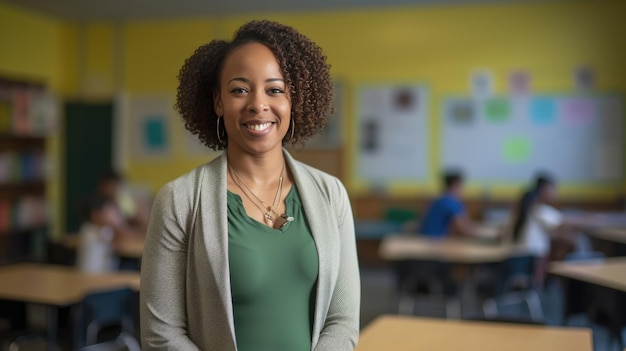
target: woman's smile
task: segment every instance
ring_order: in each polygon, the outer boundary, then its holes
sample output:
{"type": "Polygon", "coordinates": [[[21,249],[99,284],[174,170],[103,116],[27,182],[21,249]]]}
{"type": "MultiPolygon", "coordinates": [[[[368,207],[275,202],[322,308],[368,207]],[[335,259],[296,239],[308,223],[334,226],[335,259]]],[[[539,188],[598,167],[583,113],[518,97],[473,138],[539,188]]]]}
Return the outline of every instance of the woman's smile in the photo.
{"type": "Polygon", "coordinates": [[[261,136],[265,135],[270,132],[273,127],[276,123],[277,122],[264,122],[260,123],[254,122],[248,122],[241,125],[245,128],[253,135],[257,136],[261,136]]]}

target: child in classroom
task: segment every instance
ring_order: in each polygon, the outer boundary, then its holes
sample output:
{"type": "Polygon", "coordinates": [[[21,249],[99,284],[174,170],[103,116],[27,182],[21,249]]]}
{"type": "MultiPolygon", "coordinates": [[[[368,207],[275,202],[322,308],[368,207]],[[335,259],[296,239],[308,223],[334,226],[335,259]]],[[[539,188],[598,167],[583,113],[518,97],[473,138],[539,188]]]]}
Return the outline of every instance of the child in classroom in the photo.
{"type": "Polygon", "coordinates": [[[460,171],[446,171],[443,177],[444,191],[430,206],[421,222],[419,233],[426,236],[433,237],[443,237],[449,234],[454,234],[471,235],[473,232],[473,228],[466,211],[465,207],[460,198],[463,188],[464,177],[460,171]]]}
{"type": "Polygon", "coordinates": [[[562,213],[550,204],[555,200],[556,190],[556,181],[546,173],[541,173],[536,176],[533,187],[522,195],[515,212],[513,230],[513,242],[521,243],[529,255],[530,261],[524,264],[519,263],[518,270],[534,270],[534,278],[539,287],[542,287],[545,280],[547,264],[550,258],[560,260],[574,247],[570,231],[562,213]]]}
{"type": "Polygon", "coordinates": [[[133,231],[145,236],[150,210],[150,203],[149,196],[139,189],[128,184],[123,177],[115,169],[106,169],[100,173],[96,190],[99,195],[110,201],[115,206],[122,217],[124,225],[126,230],[133,231]]]}
{"type": "Polygon", "coordinates": [[[113,203],[106,198],[98,194],[94,194],[85,201],[83,210],[84,222],[81,227],[79,233],[79,242],[77,254],[77,267],[84,271],[95,272],[105,272],[117,270],[119,264],[118,259],[114,252],[114,245],[116,241],[117,233],[117,229],[121,223],[121,218],[113,203]]]}

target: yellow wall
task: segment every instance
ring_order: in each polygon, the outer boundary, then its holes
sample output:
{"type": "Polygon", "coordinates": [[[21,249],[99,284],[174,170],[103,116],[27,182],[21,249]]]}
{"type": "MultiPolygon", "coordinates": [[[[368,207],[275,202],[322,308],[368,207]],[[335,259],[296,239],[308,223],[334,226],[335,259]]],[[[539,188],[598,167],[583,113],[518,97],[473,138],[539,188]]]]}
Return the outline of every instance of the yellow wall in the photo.
{"type": "MultiPolygon", "coordinates": [[[[572,71],[578,65],[589,65],[595,69],[597,76],[597,89],[626,92],[626,35],[626,23],[620,16],[626,9],[625,2],[581,2],[450,6],[423,6],[324,13],[261,14],[184,22],[157,21],[149,22],[134,22],[127,27],[126,88],[129,93],[175,90],[176,84],[174,77],[185,56],[190,54],[195,46],[214,38],[228,38],[245,21],[254,18],[268,18],[294,26],[325,48],[334,75],[348,85],[348,92],[361,82],[378,81],[413,80],[426,82],[431,90],[430,135],[439,135],[439,102],[444,95],[468,93],[469,73],[476,68],[487,67],[494,73],[496,92],[504,92],[509,71],[523,68],[531,73],[531,85],[534,92],[569,92],[573,90],[572,71]]],[[[130,173],[135,180],[148,179],[156,186],[194,165],[183,154],[167,162],[168,169],[157,172],[162,165],[130,161],[130,173]]],[[[437,191],[439,143],[436,137],[431,139],[430,149],[431,181],[425,184],[395,190],[408,195],[429,195],[437,191]]],[[[561,194],[572,197],[613,198],[616,188],[600,186],[583,187],[564,184],[561,194]]],[[[491,189],[494,197],[510,197],[519,192],[519,184],[503,184],[491,189]]],[[[353,101],[347,99],[346,116],[351,119],[353,101]]],[[[481,190],[479,186],[470,186],[469,195],[478,196],[481,190]]],[[[348,128],[346,137],[351,140],[353,128],[348,128]]],[[[359,188],[352,187],[353,193],[360,193],[359,188]]],[[[355,150],[348,150],[347,155],[352,155],[355,150]]]]}
{"type": "MultiPolygon", "coordinates": [[[[134,22],[125,26],[124,84],[125,92],[130,96],[164,96],[173,98],[169,102],[173,107],[176,92],[178,72],[186,59],[201,45],[213,39],[214,35],[212,22],[208,20],[173,20],[171,21],[150,21],[134,22]]],[[[130,147],[126,147],[126,174],[130,180],[144,185],[154,192],[167,181],[171,180],[207,161],[208,155],[191,155],[186,152],[183,126],[179,117],[172,109],[171,116],[172,134],[172,154],[163,160],[134,157],[130,147]]],[[[126,139],[136,138],[131,121],[125,121],[126,129],[131,133],[126,139]]]]}
{"type": "Polygon", "coordinates": [[[67,64],[73,54],[71,47],[70,38],[73,32],[73,28],[59,20],[46,16],[27,11],[4,3],[0,3],[0,73],[22,79],[30,79],[42,82],[58,92],[62,92],[70,86],[75,75],[67,64]]]}
{"type": "MultiPolygon", "coordinates": [[[[77,87],[76,54],[75,38],[77,34],[76,27],[53,18],[28,11],[0,2],[0,75],[12,78],[44,83],[54,91],[57,95],[62,96],[75,92],[77,87]]],[[[62,177],[60,166],[60,158],[62,147],[62,135],[53,132],[47,140],[48,159],[49,167],[47,187],[47,196],[49,200],[52,224],[52,235],[56,236],[60,233],[62,214],[58,211],[62,207],[62,177]]]]}
{"type": "MultiPolygon", "coordinates": [[[[126,23],[103,22],[80,24],[68,23],[0,3],[0,73],[42,79],[63,96],[128,101],[128,97],[156,95],[175,96],[176,76],[183,62],[198,46],[215,38],[228,38],[245,21],[254,18],[268,18],[295,26],[325,49],[335,77],[341,80],[347,88],[345,105],[347,150],[344,155],[347,160],[355,151],[350,149],[354,127],[350,127],[353,110],[352,91],[360,82],[383,81],[421,81],[429,84],[430,96],[430,149],[431,182],[399,190],[408,195],[430,195],[437,191],[440,101],[444,95],[468,93],[468,78],[471,71],[481,67],[489,68],[494,74],[497,92],[504,92],[509,71],[522,68],[530,72],[532,89],[536,92],[568,92],[572,90],[572,70],[583,63],[596,69],[598,90],[626,93],[626,23],[621,16],[626,10],[626,1],[556,1],[547,3],[402,7],[332,12],[265,14],[176,20],[133,21],[126,23]]],[[[124,169],[130,180],[144,184],[154,192],[165,182],[210,159],[212,155],[189,155],[183,145],[182,131],[178,130],[173,134],[173,153],[162,161],[151,161],[134,156],[129,147],[131,120],[122,120],[126,133],[120,142],[124,147],[124,169]]],[[[565,184],[561,192],[564,196],[602,198],[613,197],[616,189],[609,187],[578,187],[565,184]]],[[[519,184],[497,186],[491,193],[497,197],[509,197],[518,192],[519,184]]],[[[53,137],[51,153],[58,157],[62,146],[53,137]]],[[[172,121],[180,129],[182,124],[172,111],[172,121]]],[[[479,187],[470,187],[470,195],[479,195],[479,187]]],[[[344,174],[349,174],[350,168],[347,164],[344,174]]],[[[359,189],[351,186],[354,195],[359,189]]]]}

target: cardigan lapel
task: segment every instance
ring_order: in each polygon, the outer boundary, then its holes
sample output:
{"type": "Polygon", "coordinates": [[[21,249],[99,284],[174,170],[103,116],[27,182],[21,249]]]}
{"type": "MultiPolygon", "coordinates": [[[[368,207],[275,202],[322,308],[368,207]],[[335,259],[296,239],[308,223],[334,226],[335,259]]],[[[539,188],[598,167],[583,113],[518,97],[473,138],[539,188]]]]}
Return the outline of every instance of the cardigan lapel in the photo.
{"type": "Polygon", "coordinates": [[[285,158],[294,178],[310,228],[317,250],[319,263],[314,321],[314,327],[312,335],[314,336],[313,344],[314,346],[317,342],[326,317],[326,311],[322,306],[328,305],[320,299],[328,298],[328,294],[321,293],[329,290],[331,286],[331,263],[330,252],[332,250],[329,233],[333,231],[330,225],[331,220],[329,211],[324,201],[320,201],[321,198],[319,186],[301,165],[285,150],[284,152],[285,158]]]}
{"type": "Polygon", "coordinates": [[[232,344],[236,346],[233,311],[232,306],[232,297],[229,268],[228,243],[227,200],[227,158],[224,151],[217,159],[209,163],[201,179],[201,196],[200,203],[202,228],[198,228],[203,236],[209,265],[218,285],[220,302],[226,314],[232,336],[232,344]]]}

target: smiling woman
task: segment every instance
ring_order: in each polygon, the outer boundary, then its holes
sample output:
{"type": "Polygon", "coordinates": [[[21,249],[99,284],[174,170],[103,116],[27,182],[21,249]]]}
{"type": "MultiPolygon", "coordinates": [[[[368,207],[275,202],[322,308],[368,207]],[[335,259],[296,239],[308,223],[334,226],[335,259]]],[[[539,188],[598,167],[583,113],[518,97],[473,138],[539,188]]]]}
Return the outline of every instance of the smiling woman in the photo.
{"type": "Polygon", "coordinates": [[[241,27],[231,42],[217,40],[199,48],[182,66],[176,106],[190,131],[209,147],[225,151],[218,158],[165,185],[156,197],[146,240],[142,264],[141,314],[142,342],[145,350],[169,349],[184,350],[330,350],[353,350],[358,340],[360,289],[352,212],[346,190],[338,179],[294,160],[283,148],[284,143],[303,143],[325,127],[327,114],[331,112],[332,86],[326,58],[319,47],[293,28],[269,21],[252,21],[241,27]]]}

